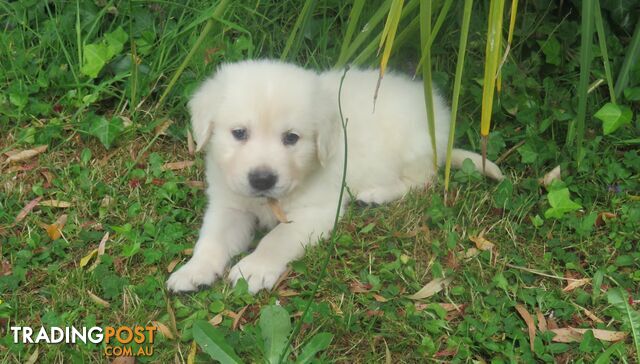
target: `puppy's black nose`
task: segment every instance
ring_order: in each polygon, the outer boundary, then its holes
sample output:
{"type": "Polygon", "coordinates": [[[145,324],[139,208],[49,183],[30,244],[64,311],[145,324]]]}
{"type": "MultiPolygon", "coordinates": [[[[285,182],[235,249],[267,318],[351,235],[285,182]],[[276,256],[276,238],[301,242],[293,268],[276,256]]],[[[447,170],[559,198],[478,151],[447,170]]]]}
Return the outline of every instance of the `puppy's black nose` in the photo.
{"type": "Polygon", "coordinates": [[[278,176],[268,169],[263,169],[262,168],[251,171],[248,176],[249,182],[252,188],[259,191],[265,191],[271,189],[276,183],[278,179],[278,176]]]}

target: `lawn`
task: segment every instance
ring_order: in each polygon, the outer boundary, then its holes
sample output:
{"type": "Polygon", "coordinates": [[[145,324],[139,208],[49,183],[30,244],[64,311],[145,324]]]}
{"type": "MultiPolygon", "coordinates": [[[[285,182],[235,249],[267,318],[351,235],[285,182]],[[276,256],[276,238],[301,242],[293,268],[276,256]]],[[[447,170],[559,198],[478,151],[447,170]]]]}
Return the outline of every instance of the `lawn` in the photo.
{"type": "MultiPolygon", "coordinates": [[[[424,362],[485,363],[637,363],[640,359],[640,60],[629,55],[640,53],[640,6],[632,1],[602,0],[598,4],[606,40],[606,54],[594,29],[585,97],[579,96],[585,2],[527,1],[519,4],[511,50],[501,69],[500,90],[495,97],[486,157],[499,163],[507,179],[496,184],[469,167],[452,172],[449,190],[445,192],[443,170],[434,186],[387,205],[363,207],[351,202],[332,239],[307,250],[305,257],[292,263],[274,290],[251,296],[243,280],[235,287],[224,281],[195,293],[174,295],[164,287],[169,274],[190,258],[206,204],[203,154],[193,152],[186,102],[194,88],[221,63],[254,58],[281,58],[315,70],[329,69],[340,60],[344,43],[356,44],[346,63],[375,67],[381,62],[375,51],[390,0],[366,2],[358,23],[352,22],[352,1],[187,1],[52,1],[22,0],[0,4],[0,362],[56,363],[61,362],[207,362],[225,356],[224,362],[271,362],[420,363],[424,362]],[[106,343],[16,344],[11,328],[154,326],[153,355],[123,359],[105,355],[106,343]],[[585,128],[582,135],[579,122],[581,100],[586,100],[585,128]],[[605,56],[617,85],[608,85],[605,56]],[[378,16],[383,22],[365,27],[378,16]]],[[[480,119],[489,2],[474,2],[456,127],[456,145],[480,152],[480,119]]],[[[432,45],[431,64],[433,81],[445,95],[452,95],[464,2],[454,1],[432,45]]],[[[389,67],[398,72],[415,74],[420,58],[420,31],[410,20],[419,1],[407,0],[389,67]]],[[[434,20],[448,1],[434,1],[434,20]]],[[[504,32],[507,37],[510,2],[506,4],[504,32]]]]}

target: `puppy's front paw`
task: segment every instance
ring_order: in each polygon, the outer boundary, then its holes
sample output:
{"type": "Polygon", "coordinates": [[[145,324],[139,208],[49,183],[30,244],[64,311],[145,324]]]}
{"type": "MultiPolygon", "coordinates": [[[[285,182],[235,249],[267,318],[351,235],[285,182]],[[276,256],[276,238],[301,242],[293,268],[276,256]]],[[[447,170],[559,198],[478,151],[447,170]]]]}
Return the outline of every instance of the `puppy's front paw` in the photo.
{"type": "Polygon", "coordinates": [[[215,279],[220,273],[222,269],[217,269],[214,265],[209,262],[203,261],[196,261],[192,259],[178,270],[171,275],[167,281],[167,288],[171,291],[175,292],[196,291],[202,286],[208,286],[214,283],[215,279]]]}
{"type": "Polygon", "coordinates": [[[259,255],[254,252],[241,260],[234,266],[231,269],[229,273],[229,280],[235,284],[240,278],[244,278],[248,284],[248,289],[250,293],[254,294],[263,289],[271,289],[274,285],[280,276],[286,269],[286,263],[275,263],[259,255]]]}

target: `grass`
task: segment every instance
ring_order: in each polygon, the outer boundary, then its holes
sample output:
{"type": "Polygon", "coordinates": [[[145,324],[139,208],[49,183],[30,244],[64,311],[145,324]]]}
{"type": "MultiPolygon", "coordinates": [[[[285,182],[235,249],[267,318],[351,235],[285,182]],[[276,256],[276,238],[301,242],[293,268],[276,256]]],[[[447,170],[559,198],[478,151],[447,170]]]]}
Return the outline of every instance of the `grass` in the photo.
{"type": "MultiPolygon", "coordinates": [[[[326,69],[340,61],[358,58],[358,45],[379,44],[385,12],[366,37],[359,31],[383,3],[361,7],[350,47],[343,47],[342,38],[350,27],[351,4],[337,1],[230,2],[199,47],[194,46],[217,4],[116,2],[101,5],[84,2],[48,6],[21,1],[0,4],[0,213],[0,362],[105,362],[100,345],[14,345],[8,326],[94,326],[147,324],[153,321],[163,324],[173,338],[158,333],[153,357],[136,359],[140,362],[188,362],[192,347],[194,321],[211,319],[244,362],[262,362],[260,310],[278,302],[302,328],[292,343],[294,360],[309,341],[323,331],[334,335],[331,344],[316,356],[322,362],[449,362],[635,362],[633,313],[638,311],[640,272],[640,226],[638,126],[640,68],[630,70],[617,102],[632,111],[632,118],[607,136],[591,113],[609,100],[609,89],[598,86],[587,95],[582,163],[576,164],[564,143],[571,122],[579,112],[576,90],[580,77],[580,11],[571,4],[520,2],[513,46],[501,72],[502,86],[492,117],[497,127],[488,135],[487,156],[499,160],[508,178],[497,185],[467,167],[453,172],[446,199],[442,194],[442,179],[431,189],[413,191],[401,201],[370,209],[350,205],[339,225],[333,251],[325,244],[309,249],[304,258],[291,264],[291,272],[275,290],[250,296],[242,284],[234,288],[223,282],[193,294],[169,295],[163,287],[169,271],[189,258],[206,203],[200,182],[204,180],[202,156],[189,153],[185,103],[191,90],[221,62],[260,57],[278,58],[288,49],[287,58],[314,69],[326,69]],[[586,334],[574,343],[554,342],[551,333],[536,329],[532,350],[526,322],[514,307],[522,304],[536,322],[557,323],[558,327],[595,328],[629,333],[624,341],[614,344],[586,334]],[[94,78],[81,72],[87,49],[77,44],[112,45],[118,49],[94,78]],[[434,279],[445,276],[454,278],[443,290],[420,302],[406,298],[434,279]],[[37,198],[70,202],[67,208],[38,206],[16,223],[22,207],[37,198]],[[29,149],[47,144],[45,152],[20,162],[5,163],[9,151],[29,149]],[[155,109],[172,76],[192,49],[194,55],[159,108],[155,109]],[[81,262],[109,231],[105,253],[92,271],[95,257],[82,267],[81,262]],[[562,167],[562,182],[543,188],[537,180],[558,164],[562,167]],[[45,227],[67,214],[61,237],[52,240],[45,227]],[[331,254],[327,273],[314,297],[312,291],[326,254],[331,254]],[[620,287],[631,311],[620,310],[621,301],[609,297],[620,287]],[[120,27],[128,34],[120,49],[111,35],[120,27]],[[167,162],[194,161],[194,165],[173,169],[162,168],[167,162]],[[584,285],[563,291],[573,280],[585,278],[584,285]],[[309,17],[299,18],[304,6],[310,6],[309,17]],[[482,235],[494,248],[477,243],[482,235]],[[310,314],[301,316],[310,299],[310,314]],[[88,291],[109,303],[107,308],[88,291]]],[[[488,5],[475,1],[471,23],[457,119],[457,145],[476,150],[482,97],[482,77],[488,5]]],[[[450,95],[460,37],[462,2],[455,2],[431,47],[432,78],[439,89],[450,95]]],[[[637,14],[632,7],[623,13],[603,3],[601,12],[613,79],[629,58],[625,52],[637,40],[635,22],[624,22],[624,14],[637,14]]],[[[413,18],[402,17],[396,39],[403,38],[389,61],[390,68],[413,74],[421,53],[418,29],[401,36],[413,18]]],[[[599,58],[590,65],[592,82],[606,75],[599,58]]],[[[210,358],[198,348],[193,361],[206,362],[210,358]]],[[[593,39],[594,57],[601,54],[593,39]]]]}

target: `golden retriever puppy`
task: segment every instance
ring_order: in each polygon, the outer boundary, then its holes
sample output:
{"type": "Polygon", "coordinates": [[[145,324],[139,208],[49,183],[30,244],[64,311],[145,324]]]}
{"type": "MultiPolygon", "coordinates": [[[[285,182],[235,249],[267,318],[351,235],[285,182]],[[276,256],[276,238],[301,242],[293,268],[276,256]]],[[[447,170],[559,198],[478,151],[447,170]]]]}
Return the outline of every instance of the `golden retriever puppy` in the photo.
{"type": "MultiPolygon", "coordinates": [[[[342,71],[318,73],[276,61],[262,60],[222,65],[213,77],[204,82],[189,102],[193,132],[198,148],[206,150],[206,169],[208,205],[192,258],[168,279],[167,286],[171,291],[190,291],[211,284],[222,275],[231,258],[248,249],[257,228],[269,229],[252,253],[240,260],[229,272],[229,280],[246,279],[250,292],[271,288],[290,262],[302,256],[308,244],[313,244],[331,231],[339,196],[343,163],[343,133],[338,107],[338,92],[342,71]],[[277,199],[290,222],[279,224],[269,205],[268,198],[277,199]]],[[[421,188],[431,183],[437,172],[433,167],[433,152],[429,137],[422,84],[400,75],[388,74],[382,81],[374,110],[373,100],[378,74],[376,70],[351,70],[346,74],[341,97],[343,116],[347,119],[348,155],[347,185],[356,198],[362,202],[380,204],[400,198],[412,188],[421,188]]],[[[438,164],[443,164],[450,125],[450,110],[441,96],[435,93],[434,98],[438,164]]],[[[480,155],[454,148],[453,165],[459,167],[467,157],[480,167],[480,155]]],[[[487,160],[485,174],[499,181],[503,178],[500,168],[487,160]]]]}

